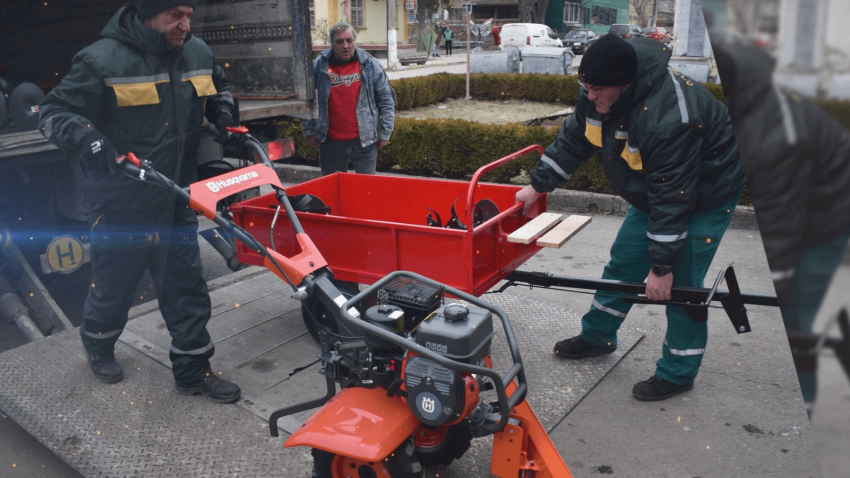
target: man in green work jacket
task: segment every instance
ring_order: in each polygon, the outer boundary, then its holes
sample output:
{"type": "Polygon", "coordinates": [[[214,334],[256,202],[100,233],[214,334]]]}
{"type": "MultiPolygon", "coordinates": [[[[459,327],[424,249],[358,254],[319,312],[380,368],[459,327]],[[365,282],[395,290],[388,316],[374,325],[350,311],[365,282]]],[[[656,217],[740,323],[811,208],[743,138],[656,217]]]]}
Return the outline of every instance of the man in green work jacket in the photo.
{"type": "Polygon", "coordinates": [[[124,373],[114,354],[114,347],[127,321],[133,295],[146,269],[150,270],[155,286],[160,310],[171,335],[170,355],[176,391],[185,394],[202,394],[211,401],[225,403],[239,399],[240,387],[220,378],[209,369],[214,347],[206,327],[211,314],[210,298],[202,273],[197,234],[197,217],[169,191],[123,175],[116,164],[117,155],[131,152],[152,162],[155,170],[184,187],[195,181],[204,108],[220,132],[219,141],[226,141],[225,127],[233,124],[233,100],[223,70],[215,65],[212,50],[201,40],[188,35],[196,0],[140,0],[138,7],[122,7],[101,31],[101,39],[77,54],[67,77],[46,97],[40,108],[40,131],[73,159],[79,158],[78,170],[90,219],[92,284],[85,302],[80,332],[92,374],[103,383],[123,381],[124,373]]]}
{"type": "MultiPolygon", "coordinates": [[[[531,171],[532,183],[515,195],[526,213],[541,192],[550,192],[594,154],[598,157],[613,191],[632,204],[611,248],[611,257],[603,272],[603,279],[646,282],[646,296],[653,300],[669,300],[672,286],[703,286],[703,280],[742,191],[744,179],[728,111],[708,90],[667,66],[672,51],[660,42],[642,39],[627,41],[607,34],[589,48],[579,67],[580,93],[573,116],[566,120],[555,142],[546,149],[539,166],[531,171]]],[[[707,325],[692,321],[681,306],[667,305],[668,325],[661,358],[657,361],[655,375],[633,386],[634,397],[648,401],[662,400],[691,389],[707,345],[707,325]]],[[[590,310],[582,317],[582,334],[556,343],[554,352],[561,358],[579,359],[613,353],[617,346],[617,331],[632,306],[622,299],[624,294],[595,294],[590,310]]]]}

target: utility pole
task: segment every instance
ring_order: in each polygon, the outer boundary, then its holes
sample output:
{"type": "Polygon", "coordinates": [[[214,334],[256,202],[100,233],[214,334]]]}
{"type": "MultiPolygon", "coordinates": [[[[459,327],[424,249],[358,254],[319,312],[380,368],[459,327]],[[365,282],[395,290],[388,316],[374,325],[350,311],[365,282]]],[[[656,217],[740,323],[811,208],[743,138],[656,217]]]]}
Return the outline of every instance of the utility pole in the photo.
{"type": "Polygon", "coordinates": [[[472,6],[471,2],[463,5],[467,6],[466,19],[466,38],[467,60],[466,64],[467,68],[466,79],[466,99],[467,104],[470,100],[470,45],[471,41],[470,32],[470,27],[472,6]]]}
{"type": "Polygon", "coordinates": [[[659,0],[653,0],[653,11],[650,22],[650,27],[656,27],[657,25],[658,4],[659,0]]]}
{"type": "Polygon", "coordinates": [[[396,25],[396,19],[397,15],[396,10],[398,0],[387,0],[387,67],[391,70],[396,70],[398,66],[397,36],[396,25]]]}

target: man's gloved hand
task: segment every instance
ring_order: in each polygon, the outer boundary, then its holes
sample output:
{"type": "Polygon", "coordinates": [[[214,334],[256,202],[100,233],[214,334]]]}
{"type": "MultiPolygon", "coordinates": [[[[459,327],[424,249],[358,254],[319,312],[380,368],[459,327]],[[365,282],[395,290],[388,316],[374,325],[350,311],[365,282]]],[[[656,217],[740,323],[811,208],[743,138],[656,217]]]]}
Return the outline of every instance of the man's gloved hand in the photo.
{"type": "Polygon", "coordinates": [[[98,172],[102,174],[108,174],[119,166],[116,160],[118,156],[110,141],[97,130],[92,130],[83,137],[80,144],[80,161],[88,170],[98,172]]]}
{"type": "Polygon", "coordinates": [[[222,113],[218,115],[215,125],[217,132],[215,139],[219,144],[226,145],[229,143],[229,135],[226,128],[229,127],[238,126],[237,125],[232,116],[227,113],[222,113]]]}

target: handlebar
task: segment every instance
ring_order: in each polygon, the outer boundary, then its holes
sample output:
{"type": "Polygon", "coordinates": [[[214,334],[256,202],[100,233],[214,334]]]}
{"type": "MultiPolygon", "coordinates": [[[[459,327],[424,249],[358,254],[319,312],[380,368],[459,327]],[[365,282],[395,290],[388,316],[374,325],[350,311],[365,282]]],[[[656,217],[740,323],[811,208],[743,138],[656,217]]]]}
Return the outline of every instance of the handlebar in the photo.
{"type": "Polygon", "coordinates": [[[514,153],[485,165],[479,168],[474,174],[469,187],[467,196],[466,217],[467,230],[472,233],[473,227],[473,200],[476,187],[480,177],[485,173],[534,151],[537,151],[542,158],[544,149],[539,145],[530,145],[514,153]]]}
{"type": "Polygon", "coordinates": [[[284,280],[297,292],[297,285],[307,276],[317,270],[327,266],[326,261],[304,231],[286,194],[262,144],[250,135],[246,127],[228,127],[228,139],[235,144],[250,147],[256,151],[262,163],[238,170],[226,173],[192,185],[188,188],[182,188],[153,168],[151,161],[137,158],[132,152],[116,159],[126,175],[142,181],[147,181],[169,190],[191,207],[213,221],[246,245],[264,257],[266,267],[284,280]],[[255,238],[237,226],[233,222],[216,212],[216,205],[218,200],[244,190],[269,183],[274,188],[278,202],[285,211],[295,233],[302,252],[290,258],[281,255],[259,243],[255,238]]]}
{"type": "Polygon", "coordinates": [[[505,313],[499,308],[476,297],[414,273],[406,271],[396,271],[386,276],[350,299],[341,306],[341,316],[351,324],[380,338],[405,349],[410,350],[439,364],[458,371],[487,376],[494,384],[498,399],[500,418],[498,422],[492,425],[484,425],[483,429],[488,433],[494,433],[503,429],[508,422],[510,411],[524,399],[528,389],[519,349],[509,321],[505,313]],[[500,377],[497,372],[488,368],[456,361],[444,356],[394,333],[363,320],[353,306],[398,277],[409,278],[433,285],[444,287],[447,293],[482,308],[489,310],[500,318],[514,364],[504,377],[500,377]],[[516,378],[519,383],[515,391],[508,398],[507,387],[516,378]],[[357,316],[351,314],[352,309],[357,316]]]}

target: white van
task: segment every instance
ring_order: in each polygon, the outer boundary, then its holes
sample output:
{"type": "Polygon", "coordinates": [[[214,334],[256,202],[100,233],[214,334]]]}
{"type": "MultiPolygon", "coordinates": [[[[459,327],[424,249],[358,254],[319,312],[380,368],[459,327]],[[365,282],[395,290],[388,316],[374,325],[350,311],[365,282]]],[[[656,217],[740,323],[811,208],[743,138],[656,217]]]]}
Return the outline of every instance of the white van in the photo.
{"type": "Polygon", "coordinates": [[[564,48],[562,42],[557,36],[551,28],[546,25],[529,23],[515,23],[511,24],[505,24],[500,31],[500,49],[506,50],[514,46],[521,50],[527,46],[564,48]]]}

